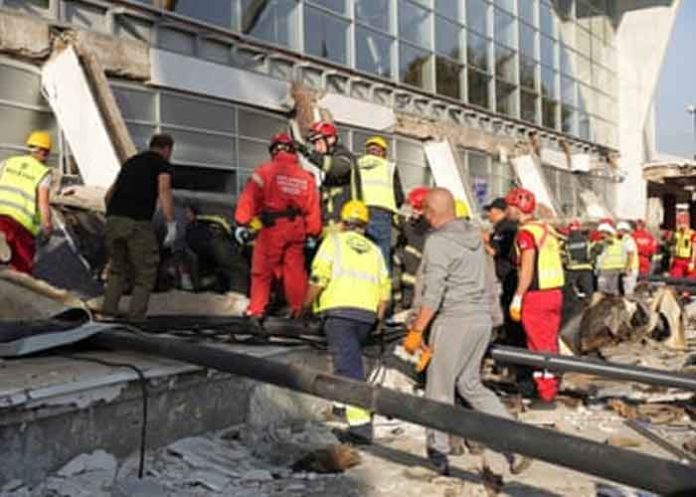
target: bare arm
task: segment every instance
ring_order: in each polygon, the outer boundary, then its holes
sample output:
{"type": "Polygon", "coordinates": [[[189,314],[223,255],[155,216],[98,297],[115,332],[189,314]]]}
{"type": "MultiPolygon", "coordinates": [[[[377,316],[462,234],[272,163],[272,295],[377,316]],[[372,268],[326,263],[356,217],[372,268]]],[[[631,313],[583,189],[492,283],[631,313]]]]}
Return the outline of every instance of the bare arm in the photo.
{"type": "Polygon", "coordinates": [[[159,202],[166,222],[172,222],[174,219],[174,210],[173,197],[171,187],[171,174],[163,173],[158,175],[158,190],[159,202]]]}
{"type": "Polygon", "coordinates": [[[309,308],[323,291],[323,287],[318,285],[310,284],[307,292],[305,296],[304,305],[305,308],[309,308]]]}
{"type": "Polygon", "coordinates": [[[432,308],[425,306],[420,307],[411,327],[411,329],[418,331],[424,331],[428,326],[430,324],[436,313],[436,310],[432,308]]]}
{"type": "Polygon", "coordinates": [[[50,206],[50,192],[49,187],[40,186],[38,189],[38,207],[40,212],[42,228],[45,235],[50,236],[53,230],[52,222],[52,218],[50,206]]]}
{"type": "Polygon", "coordinates": [[[377,312],[377,316],[380,321],[384,319],[388,305],[388,301],[381,300],[379,304],[377,312]]]}
{"type": "Polygon", "coordinates": [[[523,296],[528,290],[532,283],[534,272],[534,266],[536,251],[530,249],[522,251],[521,258],[516,295],[523,296]]]}

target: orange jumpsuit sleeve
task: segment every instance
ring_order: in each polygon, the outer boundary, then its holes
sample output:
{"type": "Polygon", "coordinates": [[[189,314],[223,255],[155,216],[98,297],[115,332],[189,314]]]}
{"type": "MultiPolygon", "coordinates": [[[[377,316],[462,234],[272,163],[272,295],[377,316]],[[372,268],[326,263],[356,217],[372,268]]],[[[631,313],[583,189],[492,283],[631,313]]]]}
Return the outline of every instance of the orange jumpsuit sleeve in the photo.
{"type": "Polygon", "coordinates": [[[238,200],[235,213],[235,222],[239,225],[248,225],[254,217],[258,215],[263,205],[264,191],[264,186],[265,178],[258,169],[247,182],[238,200]]]}
{"type": "Polygon", "coordinates": [[[309,236],[317,236],[321,233],[322,227],[320,200],[314,177],[310,175],[310,179],[308,183],[309,188],[305,208],[305,219],[306,231],[309,236]]]}

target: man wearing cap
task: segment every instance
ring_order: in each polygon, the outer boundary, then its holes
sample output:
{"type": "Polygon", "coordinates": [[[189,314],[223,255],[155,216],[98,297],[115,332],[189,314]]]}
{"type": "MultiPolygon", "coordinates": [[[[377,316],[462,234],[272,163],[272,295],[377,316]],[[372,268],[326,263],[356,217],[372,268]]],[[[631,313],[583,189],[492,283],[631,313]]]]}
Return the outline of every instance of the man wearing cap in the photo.
{"type": "Polygon", "coordinates": [[[616,235],[616,229],[610,224],[606,222],[601,222],[596,231],[601,235],[601,240],[595,243],[593,247],[593,252],[596,257],[597,285],[600,292],[610,295],[619,295],[619,285],[620,277],[625,267],[625,254],[623,245],[616,235]]]}
{"type": "Polygon", "coordinates": [[[633,296],[637,282],[639,270],[639,266],[638,247],[631,233],[632,229],[631,225],[626,221],[621,221],[617,224],[618,238],[622,245],[624,256],[624,267],[622,275],[623,292],[625,296],[629,297],[633,296]]]}
{"type": "Polygon", "coordinates": [[[40,234],[47,239],[51,236],[53,230],[50,206],[51,169],[45,164],[52,146],[51,135],[44,131],[34,131],[29,136],[26,143],[30,154],[8,158],[0,167],[0,265],[7,264],[14,270],[30,274],[33,268],[33,261],[36,250],[36,237],[40,234]]]}

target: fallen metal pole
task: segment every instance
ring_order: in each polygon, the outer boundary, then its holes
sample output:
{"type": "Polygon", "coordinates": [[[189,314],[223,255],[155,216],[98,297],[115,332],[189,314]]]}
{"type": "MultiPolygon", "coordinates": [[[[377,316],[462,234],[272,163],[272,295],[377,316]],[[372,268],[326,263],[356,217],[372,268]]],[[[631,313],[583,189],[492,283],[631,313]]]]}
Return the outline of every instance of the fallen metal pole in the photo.
{"type": "Polygon", "coordinates": [[[659,283],[664,283],[669,285],[685,287],[696,287],[696,279],[690,278],[675,278],[667,276],[655,275],[650,275],[648,276],[641,276],[640,280],[659,283]]]}
{"type": "Polygon", "coordinates": [[[91,339],[92,345],[114,349],[126,349],[179,360],[238,375],[331,400],[362,407],[382,415],[394,417],[477,441],[497,451],[518,453],[614,481],[666,495],[679,492],[696,491],[696,470],[686,465],[560,433],[433,401],[297,366],[249,356],[216,347],[189,343],[175,338],[152,337],[121,331],[106,331],[91,339]]]}
{"type": "Polygon", "coordinates": [[[696,377],[650,368],[617,364],[595,359],[556,355],[533,352],[523,349],[504,346],[493,346],[490,350],[491,357],[497,361],[534,367],[540,369],[546,369],[559,372],[571,372],[582,373],[621,380],[632,381],[643,383],[696,391],[696,377]]]}

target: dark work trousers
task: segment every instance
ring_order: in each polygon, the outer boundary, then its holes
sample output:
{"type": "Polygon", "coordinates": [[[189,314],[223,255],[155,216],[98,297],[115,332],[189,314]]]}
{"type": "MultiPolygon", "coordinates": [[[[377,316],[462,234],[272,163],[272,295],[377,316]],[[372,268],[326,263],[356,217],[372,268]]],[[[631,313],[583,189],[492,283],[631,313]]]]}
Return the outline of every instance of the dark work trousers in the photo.
{"type": "Polygon", "coordinates": [[[581,269],[579,270],[570,270],[566,271],[566,275],[567,283],[571,289],[575,289],[579,293],[584,295],[584,297],[590,297],[594,292],[594,275],[592,270],[588,269],[581,269]]]}
{"type": "Polygon", "coordinates": [[[391,250],[392,228],[392,218],[393,214],[387,210],[379,208],[369,208],[370,220],[366,230],[366,235],[376,243],[383,254],[388,271],[391,271],[391,250]]]}
{"type": "Polygon", "coordinates": [[[362,344],[372,330],[374,323],[369,323],[338,317],[326,317],[323,328],[327,338],[329,351],[333,360],[334,374],[361,381],[365,379],[362,354],[362,344]]]}
{"type": "MultiPolygon", "coordinates": [[[[527,338],[521,323],[517,321],[512,320],[509,309],[515,294],[518,282],[516,272],[512,272],[504,278],[501,284],[502,290],[500,301],[504,317],[505,341],[504,339],[503,344],[524,349],[527,347],[527,338]]],[[[509,365],[508,368],[515,376],[519,389],[524,393],[529,393],[533,392],[533,381],[532,379],[533,371],[530,367],[521,365],[509,365]]]]}

